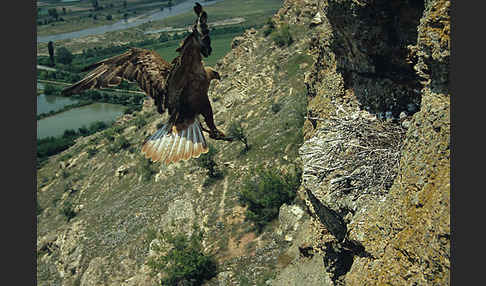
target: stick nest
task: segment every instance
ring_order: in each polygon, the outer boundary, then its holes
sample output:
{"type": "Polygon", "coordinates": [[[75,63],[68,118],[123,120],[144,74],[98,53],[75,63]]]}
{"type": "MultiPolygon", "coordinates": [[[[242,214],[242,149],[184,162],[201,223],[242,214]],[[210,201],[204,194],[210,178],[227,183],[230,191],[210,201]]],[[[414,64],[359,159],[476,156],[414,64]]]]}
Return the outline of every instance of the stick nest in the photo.
{"type": "Polygon", "coordinates": [[[406,133],[406,129],[397,124],[380,120],[362,111],[342,117],[331,117],[327,119],[319,118],[307,118],[320,121],[318,134],[310,139],[301,147],[300,151],[304,164],[303,183],[310,189],[315,189],[317,185],[322,188],[322,183],[327,183],[329,193],[344,195],[353,193],[357,196],[364,194],[384,194],[390,189],[399,169],[400,155],[406,133]]]}

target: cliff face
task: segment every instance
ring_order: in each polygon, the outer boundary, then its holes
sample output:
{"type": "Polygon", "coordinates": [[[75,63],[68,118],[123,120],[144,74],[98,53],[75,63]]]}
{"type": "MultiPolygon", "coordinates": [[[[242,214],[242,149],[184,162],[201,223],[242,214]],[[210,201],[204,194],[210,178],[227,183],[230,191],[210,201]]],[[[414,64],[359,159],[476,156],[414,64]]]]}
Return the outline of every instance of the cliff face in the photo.
{"type": "MultiPolygon", "coordinates": [[[[303,186],[300,193],[306,202],[313,219],[314,236],[319,237],[312,246],[314,253],[321,256],[326,270],[334,285],[444,285],[450,282],[450,96],[448,89],[448,78],[450,47],[450,1],[309,1],[304,6],[312,8],[311,28],[314,32],[309,51],[315,58],[315,63],[306,78],[308,105],[307,119],[304,125],[304,143],[300,150],[303,163],[303,186]]],[[[300,9],[303,1],[286,1],[287,11],[300,9]]]]}
{"type": "Polygon", "coordinates": [[[148,104],[142,112],[122,118],[114,128],[79,139],[76,145],[51,159],[37,174],[39,203],[42,210],[38,216],[37,273],[38,284],[61,285],[155,285],[158,279],[150,275],[148,260],[154,254],[155,234],[159,230],[191,233],[192,223],[198,224],[205,232],[203,244],[205,252],[214,254],[219,264],[218,276],[209,281],[207,285],[429,285],[446,285],[450,278],[450,96],[448,88],[450,1],[424,1],[286,0],[272,20],[277,32],[288,25],[292,42],[278,46],[272,34],[251,30],[233,40],[231,52],[216,65],[223,79],[211,85],[210,94],[217,126],[226,131],[232,122],[241,122],[252,148],[244,154],[242,144],[210,141],[218,151],[214,159],[224,176],[209,183],[206,171],[190,161],[167,166],[147,163],[137,150],[144,138],[155,131],[159,122],[164,121],[148,104]],[[261,165],[287,173],[303,167],[302,183],[295,204],[281,206],[278,221],[270,225],[260,234],[253,231],[238,200],[242,182],[249,170],[261,165]],[[112,151],[121,136],[127,139],[129,147],[112,151]],[[62,209],[69,211],[70,219],[63,215],[62,209]]]}

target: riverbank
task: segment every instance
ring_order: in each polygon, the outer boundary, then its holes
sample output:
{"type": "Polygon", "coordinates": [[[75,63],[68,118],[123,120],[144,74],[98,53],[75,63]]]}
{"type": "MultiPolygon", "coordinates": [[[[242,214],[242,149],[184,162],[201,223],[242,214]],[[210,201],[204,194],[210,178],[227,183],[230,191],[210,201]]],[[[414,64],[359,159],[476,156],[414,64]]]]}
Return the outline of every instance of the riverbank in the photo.
{"type": "Polygon", "coordinates": [[[67,99],[78,100],[78,102],[65,105],[60,108],[36,115],[37,120],[39,120],[59,114],[64,112],[95,103],[107,103],[121,105],[128,108],[123,112],[127,114],[142,108],[142,101],[145,96],[144,92],[133,91],[112,89],[90,90],[69,97],[65,97],[60,95],[61,88],[58,86],[54,86],[50,84],[59,85],[71,85],[66,83],[49,81],[44,80],[42,83],[51,83],[44,86],[44,92],[49,91],[49,96],[54,96],[67,99]]]}
{"type": "MultiPolygon", "coordinates": [[[[53,29],[50,26],[48,29],[39,29],[39,35],[45,35],[37,37],[37,43],[46,43],[50,41],[56,41],[77,38],[92,35],[99,35],[110,32],[136,27],[152,21],[157,21],[191,11],[193,6],[197,1],[190,0],[186,1],[174,1],[170,9],[166,3],[159,4],[159,8],[135,6],[131,8],[119,9],[115,9],[114,5],[105,11],[96,13],[90,13],[83,16],[62,21],[56,24],[66,27],[63,29],[53,29]],[[48,33],[50,27],[55,33],[48,33]],[[63,32],[61,31],[74,30],[70,32],[63,32]],[[180,2],[174,5],[174,3],[180,2]]],[[[212,5],[224,0],[214,0],[201,2],[202,6],[212,5]]],[[[43,28],[43,25],[37,27],[43,28]]]]}
{"type": "MultiPolygon", "coordinates": [[[[113,45],[117,46],[139,41],[156,38],[160,35],[159,34],[150,32],[157,30],[174,30],[183,29],[194,22],[194,15],[190,8],[187,12],[174,16],[170,16],[162,20],[152,20],[136,26],[132,27],[127,26],[123,29],[102,34],[91,34],[74,38],[54,41],[55,47],[63,46],[67,48],[74,54],[81,53],[86,49],[107,47],[113,45]]],[[[225,27],[251,27],[257,25],[262,25],[280,7],[281,3],[279,0],[250,0],[242,2],[237,0],[225,0],[221,2],[211,1],[207,2],[213,4],[205,8],[210,16],[208,20],[208,24],[210,28],[214,27],[218,28],[225,27]]],[[[37,56],[48,56],[47,42],[37,42],[37,56]]],[[[172,34],[176,32],[169,32],[172,34]]]]}
{"type": "MultiPolygon", "coordinates": [[[[112,1],[110,3],[104,2],[96,8],[93,7],[92,1],[78,1],[69,3],[65,2],[51,3],[44,5],[38,5],[37,30],[38,39],[39,38],[78,32],[82,30],[96,28],[113,25],[123,21],[129,23],[148,17],[149,15],[162,9],[170,10],[168,1],[162,2],[157,0],[153,0],[154,3],[147,3],[147,0],[141,0],[119,1],[112,1]],[[58,10],[57,17],[53,14],[49,15],[48,10],[53,9],[58,10]]],[[[186,0],[171,0],[173,7],[186,0]]]]}
{"type": "Polygon", "coordinates": [[[37,115],[36,118],[38,120],[46,118],[50,116],[53,116],[60,113],[76,108],[88,105],[94,103],[93,101],[87,100],[85,101],[83,101],[65,106],[60,109],[56,110],[53,110],[47,113],[42,113],[37,115]]]}

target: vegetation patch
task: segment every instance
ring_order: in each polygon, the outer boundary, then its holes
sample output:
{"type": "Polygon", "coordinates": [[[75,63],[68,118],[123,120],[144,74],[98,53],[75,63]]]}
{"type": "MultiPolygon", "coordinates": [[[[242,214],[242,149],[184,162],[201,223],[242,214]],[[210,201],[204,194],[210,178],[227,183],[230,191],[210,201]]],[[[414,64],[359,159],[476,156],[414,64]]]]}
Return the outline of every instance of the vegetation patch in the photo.
{"type": "Polygon", "coordinates": [[[206,154],[201,154],[199,158],[195,159],[198,166],[207,170],[207,177],[202,185],[206,187],[210,185],[216,181],[222,179],[224,176],[223,172],[217,167],[217,164],[214,159],[216,152],[217,154],[217,149],[212,145],[209,144],[209,150],[206,154]]]}
{"type": "Polygon", "coordinates": [[[130,144],[128,140],[123,136],[117,136],[113,144],[109,145],[108,150],[108,152],[112,153],[116,153],[122,150],[128,149],[130,146],[130,144]]]}
{"type": "Polygon", "coordinates": [[[290,29],[288,24],[283,24],[280,28],[272,32],[271,37],[275,44],[280,47],[290,46],[294,41],[292,36],[290,32],[290,29]]]}
{"type": "Polygon", "coordinates": [[[61,209],[61,212],[67,220],[68,222],[73,218],[77,215],[76,214],[73,207],[72,203],[68,201],[65,201],[61,209]]]}
{"type": "Polygon", "coordinates": [[[279,209],[282,204],[286,203],[290,205],[296,196],[296,192],[301,182],[301,170],[294,173],[288,173],[284,174],[276,169],[270,169],[260,166],[256,168],[244,179],[241,193],[238,196],[240,204],[248,207],[246,213],[246,219],[253,222],[258,232],[262,231],[265,225],[278,217],[279,209]]]}
{"type": "Polygon", "coordinates": [[[83,126],[76,131],[71,129],[65,131],[63,135],[59,137],[48,137],[37,140],[37,167],[40,168],[45,160],[50,156],[57,154],[67,149],[71,146],[75,144],[75,139],[76,139],[82,136],[87,136],[108,128],[110,124],[101,121],[93,123],[87,127],[83,126]]]}
{"type": "Polygon", "coordinates": [[[149,181],[157,172],[157,167],[152,161],[148,159],[142,158],[142,162],[140,168],[140,172],[144,181],[149,181]]]}
{"type": "Polygon", "coordinates": [[[228,136],[233,138],[241,142],[245,145],[244,149],[240,152],[243,154],[249,151],[251,146],[248,143],[248,138],[242,126],[240,121],[236,121],[231,123],[229,128],[228,131],[228,136]]]}
{"type": "Polygon", "coordinates": [[[206,281],[217,275],[217,265],[215,259],[210,255],[204,253],[202,245],[203,233],[199,228],[195,227],[193,234],[189,236],[185,233],[179,233],[174,235],[168,232],[162,232],[158,237],[160,244],[154,244],[154,250],[160,255],[150,258],[147,264],[151,268],[152,276],[162,272],[164,276],[159,283],[162,285],[201,285],[206,281]]]}

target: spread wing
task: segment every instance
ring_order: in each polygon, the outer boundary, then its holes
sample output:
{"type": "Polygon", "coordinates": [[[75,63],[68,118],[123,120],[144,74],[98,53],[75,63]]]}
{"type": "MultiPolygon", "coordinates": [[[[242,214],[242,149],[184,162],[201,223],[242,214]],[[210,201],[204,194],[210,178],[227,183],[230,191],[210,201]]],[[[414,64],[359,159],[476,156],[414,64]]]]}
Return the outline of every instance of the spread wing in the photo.
{"type": "Polygon", "coordinates": [[[82,70],[87,71],[92,70],[81,80],[69,87],[63,90],[62,94],[66,96],[90,89],[108,87],[114,87],[119,85],[123,79],[137,82],[139,87],[154,99],[159,113],[163,113],[167,107],[166,82],[172,65],[167,62],[159,55],[153,51],[137,48],[133,48],[123,54],[106,59],[91,65],[82,70]]]}

